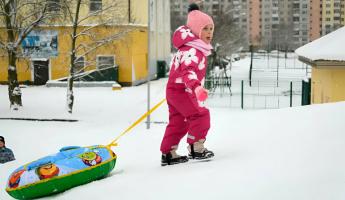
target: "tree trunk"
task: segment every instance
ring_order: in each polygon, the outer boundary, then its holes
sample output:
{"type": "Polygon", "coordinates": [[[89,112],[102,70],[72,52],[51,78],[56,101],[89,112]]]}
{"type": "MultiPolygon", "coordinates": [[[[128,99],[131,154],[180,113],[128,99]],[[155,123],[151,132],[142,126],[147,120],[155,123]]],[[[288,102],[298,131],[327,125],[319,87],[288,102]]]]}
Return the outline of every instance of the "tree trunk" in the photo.
{"type": "Polygon", "coordinates": [[[285,59],[287,59],[288,55],[287,57],[288,49],[288,45],[286,43],[285,48],[285,59]]]}
{"type": "Polygon", "coordinates": [[[14,110],[18,110],[19,106],[22,106],[21,93],[17,77],[16,65],[16,61],[17,59],[15,53],[12,51],[8,51],[8,59],[9,63],[8,70],[8,88],[10,104],[10,108],[11,108],[14,110]]]}
{"type": "Polygon", "coordinates": [[[76,54],[75,47],[76,49],[77,32],[80,8],[81,4],[81,0],[78,0],[76,6],[76,11],[74,20],[73,24],[72,43],[70,65],[70,75],[68,79],[67,103],[67,108],[69,113],[72,113],[74,100],[73,88],[74,78],[74,70],[75,66],[76,54]]]}
{"type": "Polygon", "coordinates": [[[67,100],[67,108],[69,113],[72,113],[74,100],[73,87],[73,76],[71,73],[71,75],[68,79],[67,100]]]}
{"type": "Polygon", "coordinates": [[[7,49],[8,57],[8,92],[10,103],[10,108],[14,110],[18,110],[21,105],[22,107],[21,92],[18,81],[16,68],[16,64],[17,58],[16,53],[17,47],[13,46],[15,39],[15,35],[12,24],[13,22],[13,14],[9,14],[13,12],[13,6],[14,8],[15,1],[12,0],[5,3],[3,8],[5,12],[8,15],[5,15],[5,19],[4,21],[6,25],[6,29],[8,37],[8,41],[10,45],[9,44],[7,49]]]}

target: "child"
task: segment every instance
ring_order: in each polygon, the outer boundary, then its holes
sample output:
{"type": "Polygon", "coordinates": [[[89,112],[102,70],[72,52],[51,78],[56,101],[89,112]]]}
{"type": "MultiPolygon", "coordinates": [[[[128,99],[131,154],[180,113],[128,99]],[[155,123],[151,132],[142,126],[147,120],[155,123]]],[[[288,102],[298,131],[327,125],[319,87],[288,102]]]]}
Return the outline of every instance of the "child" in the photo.
{"type": "Polygon", "coordinates": [[[211,54],[212,47],[210,44],[213,36],[214,24],[212,18],[206,14],[198,10],[198,6],[194,4],[190,9],[187,20],[187,25],[179,27],[174,33],[173,38],[173,46],[179,50],[172,60],[170,73],[166,91],[166,97],[169,110],[169,123],[166,128],[165,134],[162,141],[161,146],[162,157],[161,162],[162,166],[186,162],[190,159],[205,159],[213,157],[214,153],[208,150],[203,146],[210,126],[210,114],[208,109],[204,107],[204,102],[208,96],[208,92],[203,86],[205,79],[207,63],[207,56],[211,54]],[[188,156],[181,156],[176,153],[180,140],[188,133],[187,139],[189,154],[188,156]]]}
{"type": "Polygon", "coordinates": [[[0,136],[0,164],[1,164],[11,161],[15,160],[13,153],[11,150],[5,147],[5,140],[3,136],[0,136]]]}

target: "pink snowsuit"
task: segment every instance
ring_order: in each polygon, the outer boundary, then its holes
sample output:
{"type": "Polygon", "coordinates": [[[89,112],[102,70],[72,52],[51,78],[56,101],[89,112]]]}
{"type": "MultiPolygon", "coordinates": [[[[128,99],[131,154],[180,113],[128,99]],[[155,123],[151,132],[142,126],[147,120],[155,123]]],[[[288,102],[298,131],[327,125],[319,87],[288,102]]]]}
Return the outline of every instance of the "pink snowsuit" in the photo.
{"type": "Polygon", "coordinates": [[[166,97],[169,110],[169,123],[166,128],[165,134],[161,144],[161,152],[165,154],[176,148],[182,138],[188,133],[187,141],[190,145],[201,139],[205,139],[210,127],[210,114],[208,109],[204,107],[203,102],[198,101],[194,91],[196,87],[204,84],[207,64],[207,53],[204,52],[202,48],[198,48],[198,45],[190,45],[190,43],[194,43],[201,40],[193,34],[187,26],[181,26],[174,32],[173,39],[173,45],[179,50],[172,59],[169,78],[166,90],[166,97]]]}

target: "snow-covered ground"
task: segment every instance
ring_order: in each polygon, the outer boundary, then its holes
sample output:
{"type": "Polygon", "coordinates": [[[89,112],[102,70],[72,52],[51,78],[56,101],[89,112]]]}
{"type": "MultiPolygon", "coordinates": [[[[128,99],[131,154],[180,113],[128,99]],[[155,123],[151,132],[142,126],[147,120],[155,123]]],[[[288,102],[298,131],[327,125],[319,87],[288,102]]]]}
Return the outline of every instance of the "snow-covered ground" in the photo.
{"type": "MultiPolygon", "coordinates": [[[[163,199],[167,200],[186,199],[208,200],[212,199],[257,200],[345,200],[345,162],[344,158],[345,146],[345,102],[338,103],[271,110],[246,110],[210,107],[212,124],[206,146],[215,152],[215,158],[209,162],[193,162],[172,166],[161,167],[159,147],[168,118],[167,106],[165,104],[152,114],[151,129],[147,130],[145,122],[141,124],[119,140],[119,146],[113,149],[118,154],[118,160],[114,170],[107,178],[74,188],[65,192],[45,199],[102,199],[163,199]]],[[[120,91],[113,91],[109,88],[75,88],[76,99],[74,113],[70,115],[66,113],[65,105],[66,89],[62,88],[31,87],[23,88],[23,108],[17,112],[11,112],[8,107],[7,86],[0,86],[0,118],[20,117],[33,118],[76,119],[79,122],[45,122],[0,120],[0,135],[5,136],[7,146],[13,150],[17,160],[0,166],[0,200],[12,199],[5,191],[6,181],[11,172],[19,166],[44,156],[57,152],[61,147],[71,145],[87,146],[97,144],[107,144],[142,115],[146,110],[146,84],[136,87],[124,88],[120,91]]],[[[151,83],[152,105],[164,98],[166,78],[151,83]]],[[[185,139],[180,144],[179,154],[187,154],[185,139]]]]}

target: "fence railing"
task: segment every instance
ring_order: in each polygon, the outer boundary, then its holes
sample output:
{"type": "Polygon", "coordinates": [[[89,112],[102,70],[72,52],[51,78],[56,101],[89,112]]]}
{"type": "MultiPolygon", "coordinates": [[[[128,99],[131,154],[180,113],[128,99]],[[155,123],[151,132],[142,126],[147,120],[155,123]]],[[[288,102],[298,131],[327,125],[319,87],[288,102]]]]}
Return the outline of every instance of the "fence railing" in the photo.
{"type": "Polygon", "coordinates": [[[207,85],[210,91],[210,97],[208,101],[209,106],[216,107],[227,107],[247,109],[271,109],[288,107],[299,106],[301,105],[302,87],[302,81],[291,81],[279,80],[278,82],[273,80],[251,80],[251,87],[248,80],[231,80],[231,78],[226,78],[213,79],[207,79],[205,84],[207,85]]]}

